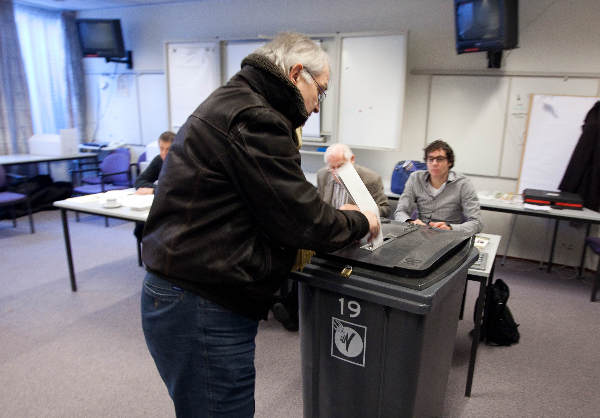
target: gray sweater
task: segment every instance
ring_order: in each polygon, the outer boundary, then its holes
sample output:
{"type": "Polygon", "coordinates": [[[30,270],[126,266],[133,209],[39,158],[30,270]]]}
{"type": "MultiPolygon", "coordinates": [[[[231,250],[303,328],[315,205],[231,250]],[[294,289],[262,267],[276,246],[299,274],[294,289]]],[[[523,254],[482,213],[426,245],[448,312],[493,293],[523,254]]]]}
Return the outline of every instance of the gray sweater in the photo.
{"type": "Polygon", "coordinates": [[[429,191],[428,184],[430,175],[428,171],[420,171],[413,172],[407,181],[403,194],[400,196],[394,216],[394,220],[405,221],[411,218],[411,214],[416,210],[418,219],[426,223],[433,221],[445,221],[455,230],[464,232],[470,236],[481,231],[483,227],[481,220],[480,207],[476,191],[468,178],[451,170],[443,190],[435,197],[429,191]]]}

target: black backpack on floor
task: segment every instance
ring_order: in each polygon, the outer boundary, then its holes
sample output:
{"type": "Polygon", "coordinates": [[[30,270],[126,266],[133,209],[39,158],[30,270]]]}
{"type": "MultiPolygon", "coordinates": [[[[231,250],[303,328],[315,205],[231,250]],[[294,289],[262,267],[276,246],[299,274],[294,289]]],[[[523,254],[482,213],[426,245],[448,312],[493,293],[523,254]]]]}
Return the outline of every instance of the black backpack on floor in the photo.
{"type": "Polygon", "coordinates": [[[481,339],[490,345],[509,346],[519,342],[520,336],[518,329],[519,324],[516,323],[507,304],[510,292],[507,284],[502,279],[498,279],[493,283],[486,287],[486,300],[481,331],[481,339]]]}

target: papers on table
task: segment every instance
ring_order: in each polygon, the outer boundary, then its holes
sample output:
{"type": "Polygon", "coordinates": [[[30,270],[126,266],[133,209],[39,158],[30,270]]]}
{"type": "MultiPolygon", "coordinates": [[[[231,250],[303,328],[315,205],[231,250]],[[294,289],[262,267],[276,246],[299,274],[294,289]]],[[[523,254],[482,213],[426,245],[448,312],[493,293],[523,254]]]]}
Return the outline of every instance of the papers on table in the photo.
{"type": "MultiPolygon", "coordinates": [[[[369,210],[379,217],[379,208],[358,174],[355,169],[352,163],[348,162],[336,170],[336,174],[341,180],[347,191],[361,211],[369,210]]],[[[383,237],[381,231],[372,241],[372,250],[379,248],[383,243],[383,237]]]]}
{"type": "Polygon", "coordinates": [[[140,211],[147,210],[151,207],[154,195],[136,195],[134,189],[127,189],[123,190],[116,190],[100,193],[74,197],[73,197],[66,200],[79,203],[88,203],[97,202],[101,205],[108,208],[110,206],[105,206],[107,199],[116,199],[117,204],[111,205],[110,207],[115,208],[122,206],[140,211]]]}
{"type": "Polygon", "coordinates": [[[552,206],[547,205],[547,206],[524,203],[523,206],[524,209],[528,209],[540,211],[550,211],[551,207],[552,206]]]}

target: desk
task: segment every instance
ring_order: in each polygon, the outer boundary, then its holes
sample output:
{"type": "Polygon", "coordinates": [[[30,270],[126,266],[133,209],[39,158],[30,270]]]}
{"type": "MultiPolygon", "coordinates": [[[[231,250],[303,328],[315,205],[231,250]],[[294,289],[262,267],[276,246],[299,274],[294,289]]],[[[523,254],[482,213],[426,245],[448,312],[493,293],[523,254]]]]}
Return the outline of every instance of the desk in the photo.
{"type": "MultiPolygon", "coordinates": [[[[102,204],[106,194],[104,193],[75,197],[52,203],[61,210],[61,217],[66,250],[67,260],[69,271],[71,287],[72,291],[77,291],[76,279],[74,271],[70,239],[68,225],[67,210],[96,215],[100,215],[108,217],[130,221],[145,222],[149,212],[149,208],[144,210],[135,210],[127,206],[122,206],[115,208],[104,208],[102,204]]],[[[133,193],[135,189],[128,189],[121,191],[107,192],[110,193],[125,196],[133,193]]],[[[138,244],[138,261],[140,258],[140,249],[138,244]]]]}
{"type": "Polygon", "coordinates": [[[1,155],[0,158],[0,164],[5,166],[29,164],[47,163],[48,174],[51,174],[50,165],[52,162],[87,159],[97,159],[97,154],[91,153],[78,153],[59,156],[35,155],[31,154],[23,154],[1,155]]]}
{"type": "MultiPolygon", "coordinates": [[[[472,338],[471,351],[465,393],[470,398],[477,353],[480,337],[481,322],[485,303],[486,291],[486,285],[492,283],[495,264],[495,259],[500,242],[502,236],[482,233],[476,235],[476,247],[478,241],[477,236],[488,240],[487,244],[483,247],[478,246],[479,252],[487,254],[487,261],[484,269],[479,269],[469,268],[467,275],[467,284],[469,279],[470,280],[479,282],[479,303],[477,303],[475,313],[475,324],[472,338]]],[[[460,318],[462,319],[464,307],[464,296],[461,308],[460,318]]],[[[465,286],[465,294],[466,292],[466,284],[465,286]]]]}
{"type": "MultiPolygon", "coordinates": [[[[586,208],[582,210],[564,209],[536,210],[524,208],[522,203],[514,203],[503,201],[499,199],[486,199],[479,197],[481,209],[485,210],[537,217],[554,219],[555,221],[550,252],[548,260],[547,272],[551,271],[558,227],[558,222],[562,220],[583,222],[587,224],[586,231],[586,239],[589,235],[591,224],[600,224],[600,213],[586,208]]],[[[579,276],[582,276],[586,248],[584,240],[579,269],[579,276]]],[[[504,255],[505,257],[509,247],[513,229],[515,224],[516,217],[514,217],[511,226],[511,230],[504,255]]]]}

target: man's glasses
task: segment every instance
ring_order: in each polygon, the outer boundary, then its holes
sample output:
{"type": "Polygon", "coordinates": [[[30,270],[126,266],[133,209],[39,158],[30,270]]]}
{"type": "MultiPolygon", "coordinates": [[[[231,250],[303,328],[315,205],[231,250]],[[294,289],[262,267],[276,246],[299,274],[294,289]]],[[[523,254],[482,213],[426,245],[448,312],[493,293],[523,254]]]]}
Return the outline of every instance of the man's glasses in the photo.
{"type": "Polygon", "coordinates": [[[447,157],[439,156],[437,157],[429,157],[426,159],[427,163],[432,163],[436,161],[439,163],[441,163],[447,160],[447,157]]]}
{"type": "Polygon", "coordinates": [[[326,97],[326,92],[316,80],[313,75],[309,71],[304,68],[304,69],[309,75],[313,81],[316,86],[318,90],[318,101],[321,103],[326,97]]]}

